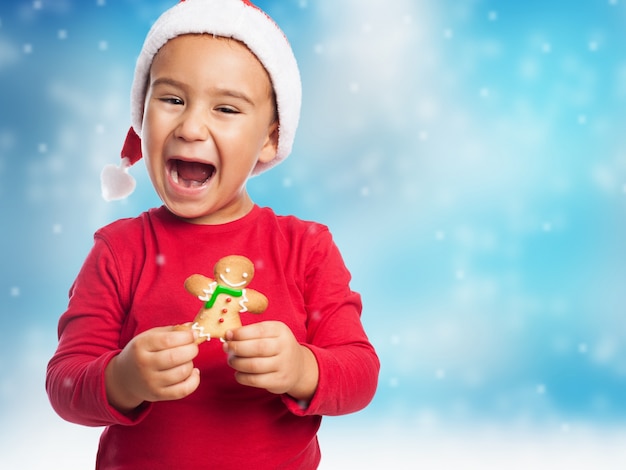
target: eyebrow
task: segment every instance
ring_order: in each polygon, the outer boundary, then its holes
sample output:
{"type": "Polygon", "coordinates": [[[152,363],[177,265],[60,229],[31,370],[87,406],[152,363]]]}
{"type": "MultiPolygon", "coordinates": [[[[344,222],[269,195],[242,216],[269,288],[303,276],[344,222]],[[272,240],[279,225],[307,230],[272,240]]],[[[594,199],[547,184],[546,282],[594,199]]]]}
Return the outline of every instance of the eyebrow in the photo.
{"type": "MultiPolygon", "coordinates": [[[[250,104],[251,105],[255,105],[254,101],[246,94],[242,92],[237,91],[233,89],[224,87],[219,87],[211,90],[211,94],[230,97],[242,100],[250,104]]],[[[167,77],[161,77],[156,79],[150,83],[150,87],[153,88],[157,86],[166,85],[172,86],[178,88],[186,88],[186,85],[183,83],[174,79],[167,77]]]]}

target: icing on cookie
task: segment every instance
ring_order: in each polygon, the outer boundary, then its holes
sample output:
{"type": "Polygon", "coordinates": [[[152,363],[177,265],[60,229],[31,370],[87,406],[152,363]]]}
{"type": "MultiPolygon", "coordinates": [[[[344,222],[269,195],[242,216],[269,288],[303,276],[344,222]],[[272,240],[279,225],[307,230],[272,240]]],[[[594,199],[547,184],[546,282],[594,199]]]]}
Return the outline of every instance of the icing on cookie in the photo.
{"type": "Polygon", "coordinates": [[[197,322],[196,322],[192,324],[191,329],[199,332],[198,333],[199,338],[206,338],[207,341],[210,341],[211,337],[209,333],[204,332],[205,328],[197,322]]]}

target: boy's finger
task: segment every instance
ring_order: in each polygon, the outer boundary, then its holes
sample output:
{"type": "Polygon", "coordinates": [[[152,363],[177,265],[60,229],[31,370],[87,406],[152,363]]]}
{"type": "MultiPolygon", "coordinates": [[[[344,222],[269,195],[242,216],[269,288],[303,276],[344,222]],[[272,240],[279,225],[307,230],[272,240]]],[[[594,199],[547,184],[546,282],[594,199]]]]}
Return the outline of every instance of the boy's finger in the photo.
{"type": "Polygon", "coordinates": [[[265,338],[277,336],[278,332],[277,327],[277,322],[265,321],[243,326],[233,330],[229,330],[226,334],[226,341],[242,341],[265,338]]]}
{"type": "Polygon", "coordinates": [[[186,345],[195,342],[195,334],[190,330],[178,330],[171,326],[166,326],[164,327],[158,327],[148,331],[145,334],[149,335],[148,342],[148,348],[153,351],[157,351],[174,348],[186,345]]]}

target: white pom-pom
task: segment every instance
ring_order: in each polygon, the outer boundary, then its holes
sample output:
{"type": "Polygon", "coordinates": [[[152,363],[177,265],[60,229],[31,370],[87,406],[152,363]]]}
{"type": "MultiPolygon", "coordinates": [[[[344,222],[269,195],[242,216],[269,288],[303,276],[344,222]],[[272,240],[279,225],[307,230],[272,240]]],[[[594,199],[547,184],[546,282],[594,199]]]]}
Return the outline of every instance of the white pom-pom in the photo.
{"type": "Polygon", "coordinates": [[[123,199],[130,195],[134,190],[136,185],[135,179],[127,172],[131,165],[127,158],[123,158],[119,166],[111,164],[105,166],[101,173],[101,186],[102,196],[105,201],[110,201],[123,199]]]}

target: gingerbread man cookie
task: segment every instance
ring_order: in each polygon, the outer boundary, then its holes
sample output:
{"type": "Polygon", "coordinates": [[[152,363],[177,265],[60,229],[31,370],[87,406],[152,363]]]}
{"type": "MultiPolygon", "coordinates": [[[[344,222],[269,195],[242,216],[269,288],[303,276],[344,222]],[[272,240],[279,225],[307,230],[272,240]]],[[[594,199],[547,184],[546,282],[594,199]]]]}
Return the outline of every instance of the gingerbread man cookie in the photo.
{"type": "Polygon", "coordinates": [[[177,329],[190,328],[199,332],[197,343],[207,341],[214,337],[218,337],[224,342],[226,331],[241,327],[240,313],[247,312],[258,314],[264,312],[268,305],[268,300],[266,296],[254,290],[247,288],[254,275],[254,265],[247,257],[232,254],[221,259],[214,266],[214,279],[198,274],[191,275],[185,282],[185,289],[190,293],[198,297],[204,304],[193,321],[178,326],[177,329]]]}

